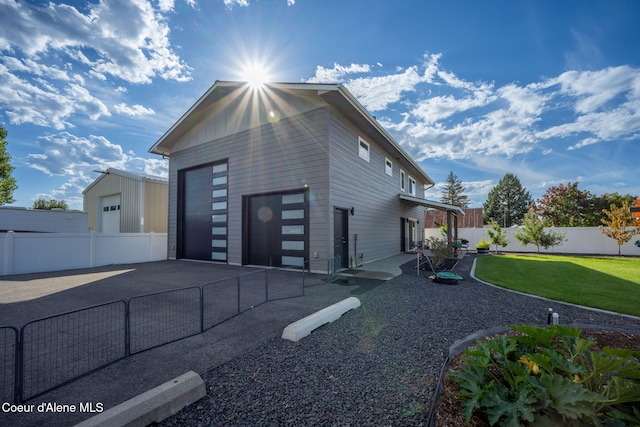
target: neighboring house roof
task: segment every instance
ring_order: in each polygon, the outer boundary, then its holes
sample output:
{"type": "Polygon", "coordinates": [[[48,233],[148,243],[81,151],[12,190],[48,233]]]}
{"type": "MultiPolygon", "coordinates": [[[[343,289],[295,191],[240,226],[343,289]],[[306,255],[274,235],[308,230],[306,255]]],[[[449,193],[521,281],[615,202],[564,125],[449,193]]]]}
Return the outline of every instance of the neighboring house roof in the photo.
{"type": "MultiPolygon", "coordinates": [[[[342,84],[288,83],[270,83],[265,85],[268,89],[287,91],[317,91],[317,95],[351,120],[361,129],[373,135],[379,135],[377,141],[384,149],[392,154],[396,154],[415,170],[428,185],[436,184],[360,103],[356,99],[342,84]]],[[[252,90],[246,82],[216,81],[176,123],[150,148],[150,152],[167,157],[172,153],[174,145],[197,123],[205,112],[213,105],[238,90],[252,90]]]]}
{"type": "Polygon", "coordinates": [[[151,181],[161,183],[168,183],[168,179],[163,177],[121,170],[113,168],[109,168],[105,171],[100,173],[102,175],[92,182],[82,193],[85,194],[107,175],[117,175],[139,181],[151,181]]]}

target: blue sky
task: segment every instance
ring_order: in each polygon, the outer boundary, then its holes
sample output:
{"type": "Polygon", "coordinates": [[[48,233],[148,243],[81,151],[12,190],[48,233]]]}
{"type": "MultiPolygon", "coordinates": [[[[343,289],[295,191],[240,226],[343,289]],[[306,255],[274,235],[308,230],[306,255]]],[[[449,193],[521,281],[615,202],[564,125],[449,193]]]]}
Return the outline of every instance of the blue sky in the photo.
{"type": "Polygon", "coordinates": [[[549,186],[578,181],[580,188],[598,195],[609,192],[640,195],[640,24],[640,2],[633,0],[438,1],[420,0],[176,0],[28,1],[0,0],[0,123],[8,130],[8,147],[18,185],[15,206],[31,206],[37,197],[64,199],[74,208],[82,208],[82,190],[99,176],[95,171],[110,167],[166,176],[167,163],[147,150],[216,80],[245,80],[252,70],[278,82],[326,82],[343,83],[438,184],[426,196],[437,201],[450,170],[463,181],[473,207],[481,206],[489,190],[508,172],[515,173],[536,200],[549,186]]]}

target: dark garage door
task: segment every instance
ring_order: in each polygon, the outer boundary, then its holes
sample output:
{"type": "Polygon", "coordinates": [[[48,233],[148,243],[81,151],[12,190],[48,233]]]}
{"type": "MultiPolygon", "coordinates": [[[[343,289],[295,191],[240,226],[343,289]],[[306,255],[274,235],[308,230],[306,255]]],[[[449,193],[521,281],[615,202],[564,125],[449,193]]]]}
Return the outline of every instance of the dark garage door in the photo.
{"type": "Polygon", "coordinates": [[[308,259],[308,207],[307,192],[299,192],[258,195],[245,198],[245,211],[248,218],[247,224],[245,262],[246,264],[280,267],[303,267],[304,261],[308,259]]]}
{"type": "Polygon", "coordinates": [[[202,260],[227,261],[227,161],[197,167],[179,172],[179,203],[180,209],[178,221],[178,250],[177,257],[182,258],[202,260]]]}

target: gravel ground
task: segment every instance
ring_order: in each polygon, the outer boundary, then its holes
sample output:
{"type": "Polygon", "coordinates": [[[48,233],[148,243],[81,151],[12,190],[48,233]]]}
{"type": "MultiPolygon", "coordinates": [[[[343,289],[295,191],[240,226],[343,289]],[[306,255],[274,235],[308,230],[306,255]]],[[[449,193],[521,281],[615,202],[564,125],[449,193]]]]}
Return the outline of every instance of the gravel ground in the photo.
{"type": "Polygon", "coordinates": [[[362,305],[296,343],[276,338],[203,375],[207,390],[207,396],[163,422],[160,426],[309,426],[316,425],[339,426],[422,426],[427,424],[428,412],[440,369],[453,343],[478,330],[515,323],[545,324],[549,306],[559,313],[561,323],[589,324],[640,332],[640,319],[607,314],[524,296],[482,284],[469,277],[474,255],[465,257],[454,270],[466,278],[459,286],[436,285],[423,276],[417,279],[411,262],[402,266],[404,274],[358,296],[362,305]]]}

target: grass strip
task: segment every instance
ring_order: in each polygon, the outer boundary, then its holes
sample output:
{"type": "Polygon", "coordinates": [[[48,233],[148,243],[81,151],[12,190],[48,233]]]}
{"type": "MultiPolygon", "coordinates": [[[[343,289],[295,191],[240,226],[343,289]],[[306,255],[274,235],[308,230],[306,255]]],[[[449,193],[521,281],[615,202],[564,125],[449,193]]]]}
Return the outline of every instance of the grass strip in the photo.
{"type": "Polygon", "coordinates": [[[549,255],[503,255],[478,257],[475,273],[477,278],[505,288],[552,299],[631,315],[640,316],[640,258],[594,257],[580,257],[549,255]]]}

